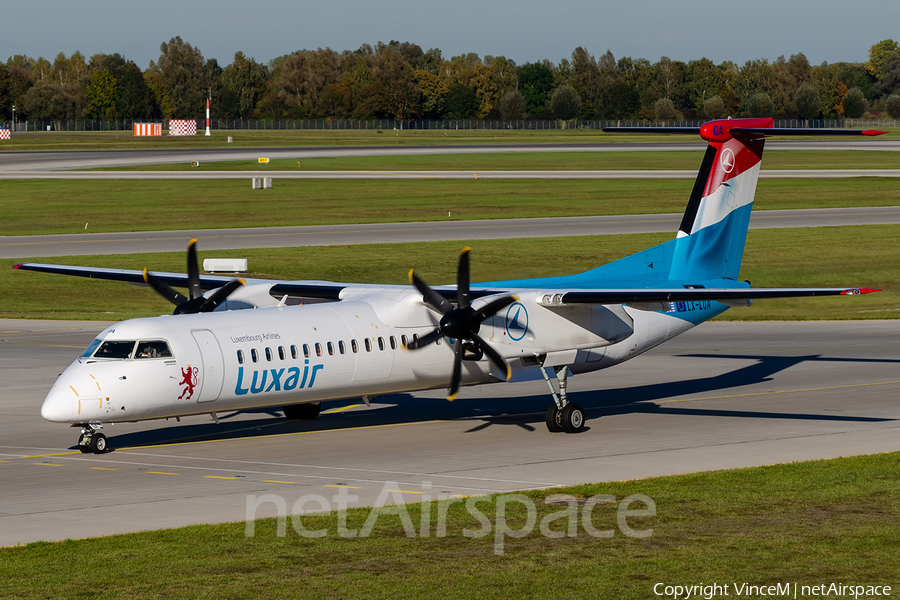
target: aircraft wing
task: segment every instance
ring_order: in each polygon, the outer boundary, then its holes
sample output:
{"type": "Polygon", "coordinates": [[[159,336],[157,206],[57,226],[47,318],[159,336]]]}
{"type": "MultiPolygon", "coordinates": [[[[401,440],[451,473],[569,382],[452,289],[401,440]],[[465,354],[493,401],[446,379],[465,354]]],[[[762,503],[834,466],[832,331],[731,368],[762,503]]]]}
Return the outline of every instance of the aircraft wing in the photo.
{"type": "MultiPolygon", "coordinates": [[[[16,269],[65,275],[124,282],[135,284],[146,285],[142,270],[136,270],[90,267],[33,263],[19,263],[12,268],[16,269]]],[[[150,272],[169,286],[184,287],[189,287],[188,275],[182,273],[150,272]]],[[[204,275],[199,278],[204,291],[219,288],[231,281],[235,277],[228,277],[204,275]]]]}
{"type": "Polygon", "coordinates": [[[583,290],[547,290],[541,304],[548,305],[583,304],[617,304],[659,302],[704,301],[719,301],[727,304],[740,301],[761,299],[845,295],[857,295],[883,291],[879,289],[865,288],[728,288],[721,289],[704,288],[675,288],[671,289],[605,289],[583,290]]]}

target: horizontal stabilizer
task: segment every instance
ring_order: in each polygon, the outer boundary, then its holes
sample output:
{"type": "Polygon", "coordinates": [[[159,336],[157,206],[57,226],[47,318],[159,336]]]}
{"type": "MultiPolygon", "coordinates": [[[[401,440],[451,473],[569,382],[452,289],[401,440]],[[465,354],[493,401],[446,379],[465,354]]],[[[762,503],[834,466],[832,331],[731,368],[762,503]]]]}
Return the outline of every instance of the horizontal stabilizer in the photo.
{"type": "Polygon", "coordinates": [[[571,291],[547,295],[540,303],[547,306],[571,304],[609,304],[651,302],[708,301],[725,301],[822,296],[857,295],[883,291],[879,289],[861,288],[746,288],[716,289],[702,288],[696,289],[674,288],[676,289],[638,289],[571,291]]]}

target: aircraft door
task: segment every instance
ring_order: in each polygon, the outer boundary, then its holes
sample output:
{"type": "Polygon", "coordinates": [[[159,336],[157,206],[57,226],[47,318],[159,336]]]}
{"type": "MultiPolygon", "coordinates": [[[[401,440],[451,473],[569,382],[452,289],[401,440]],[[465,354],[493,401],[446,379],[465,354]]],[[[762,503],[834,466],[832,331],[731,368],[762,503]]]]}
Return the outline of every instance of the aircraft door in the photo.
{"type": "Polygon", "coordinates": [[[200,387],[200,392],[197,398],[197,402],[211,402],[219,398],[224,381],[224,359],[218,342],[214,334],[208,330],[192,330],[192,334],[200,350],[202,362],[197,383],[200,387]]]}

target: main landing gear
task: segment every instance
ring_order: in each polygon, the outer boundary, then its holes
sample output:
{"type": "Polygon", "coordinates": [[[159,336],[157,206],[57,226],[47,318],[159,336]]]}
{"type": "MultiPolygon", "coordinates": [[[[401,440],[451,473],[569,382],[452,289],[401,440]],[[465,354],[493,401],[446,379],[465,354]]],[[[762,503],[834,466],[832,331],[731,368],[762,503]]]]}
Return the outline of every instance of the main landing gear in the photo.
{"type": "Polygon", "coordinates": [[[98,424],[89,424],[80,424],[81,428],[81,434],[78,440],[78,449],[83,453],[89,453],[100,454],[105,453],[108,449],[107,437],[98,431],[102,426],[98,424]]]}
{"type": "Polygon", "coordinates": [[[557,432],[576,433],[583,430],[585,421],[584,412],[581,406],[577,403],[567,401],[567,386],[568,366],[555,367],[558,384],[558,391],[554,388],[546,369],[543,365],[540,369],[547,384],[554,402],[548,409],[546,415],[546,424],[549,432],[557,432]]]}

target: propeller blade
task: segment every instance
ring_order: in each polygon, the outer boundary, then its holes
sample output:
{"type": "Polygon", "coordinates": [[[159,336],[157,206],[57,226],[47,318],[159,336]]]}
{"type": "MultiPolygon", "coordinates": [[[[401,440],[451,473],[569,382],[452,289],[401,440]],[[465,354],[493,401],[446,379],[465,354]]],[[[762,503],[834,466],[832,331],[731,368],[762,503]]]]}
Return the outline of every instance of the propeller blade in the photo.
{"type": "Polygon", "coordinates": [[[189,300],[186,297],[169,286],[165,282],[154,276],[145,268],[143,271],[143,275],[144,281],[152,287],[156,292],[175,305],[178,306],[189,300]]]}
{"type": "Polygon", "coordinates": [[[187,257],[187,265],[189,288],[189,295],[191,300],[195,300],[201,297],[203,293],[199,275],[199,270],[196,251],[197,238],[193,238],[189,241],[187,257]]]}
{"type": "Polygon", "coordinates": [[[404,348],[408,350],[414,350],[422,348],[435,342],[442,337],[441,329],[436,329],[431,332],[417,339],[410,339],[408,343],[404,348]]]}
{"type": "Polygon", "coordinates": [[[480,323],[504,308],[518,301],[518,297],[510,295],[492,301],[474,313],[474,318],[480,323]]]}
{"type": "Polygon", "coordinates": [[[223,302],[236,290],[241,286],[245,285],[245,281],[240,279],[235,279],[230,281],[216,291],[204,300],[200,307],[198,312],[210,312],[223,302]]]}
{"type": "Polygon", "coordinates": [[[452,304],[432,289],[422,280],[415,274],[413,268],[409,272],[409,278],[412,285],[421,293],[426,304],[430,306],[438,312],[443,315],[453,309],[452,304]]]}
{"type": "Polygon", "coordinates": [[[457,339],[455,343],[454,354],[454,362],[451,383],[447,399],[449,401],[454,401],[458,393],[461,376],[461,365],[463,349],[462,346],[462,340],[457,339]]]}
{"type": "Polygon", "coordinates": [[[505,376],[508,382],[512,374],[511,368],[505,359],[492,347],[485,342],[482,338],[477,335],[474,335],[473,340],[488,357],[501,371],[505,376]]]}
{"type": "Polygon", "coordinates": [[[470,306],[470,278],[469,255],[471,248],[467,246],[462,249],[459,260],[457,279],[457,297],[458,299],[457,308],[461,309],[470,306]]]}

